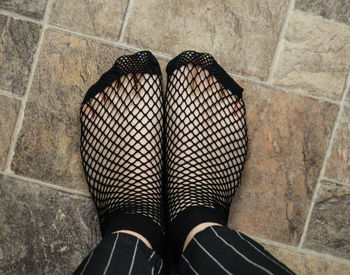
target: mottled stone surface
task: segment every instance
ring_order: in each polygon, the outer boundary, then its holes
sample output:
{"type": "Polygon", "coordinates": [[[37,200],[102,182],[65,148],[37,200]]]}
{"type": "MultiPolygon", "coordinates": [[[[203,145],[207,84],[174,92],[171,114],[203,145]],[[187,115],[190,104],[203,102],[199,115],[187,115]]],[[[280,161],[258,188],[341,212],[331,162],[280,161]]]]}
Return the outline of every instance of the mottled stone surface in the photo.
{"type": "Polygon", "coordinates": [[[75,1],[67,0],[54,0],[49,18],[50,23],[67,28],[71,30],[87,34],[114,40],[118,40],[128,1],[126,0],[115,1],[109,0],[79,0],[75,1]]]}
{"type": "Polygon", "coordinates": [[[18,113],[20,108],[20,101],[15,99],[9,98],[5,96],[0,95],[0,170],[3,170],[5,167],[8,155],[12,137],[17,118],[18,113]]]}
{"type": "Polygon", "coordinates": [[[162,77],[162,83],[163,93],[165,93],[167,81],[166,67],[168,63],[167,61],[160,59],[158,59],[159,64],[161,69],[162,77]]]}
{"type": "Polygon", "coordinates": [[[70,274],[100,239],[100,235],[97,215],[93,203],[90,199],[70,195],[41,186],[18,180],[12,179],[0,174],[0,199],[1,203],[0,216],[0,274],[70,274]]]}
{"type": "Polygon", "coordinates": [[[54,31],[46,31],[38,64],[26,108],[24,122],[18,140],[12,165],[12,170],[18,174],[69,187],[87,190],[87,186],[81,163],[80,147],[80,122],[79,117],[80,105],[85,94],[89,87],[99,79],[100,75],[110,68],[118,57],[126,52],[100,43],[89,41],[69,35],[54,31]]]}
{"type": "Polygon", "coordinates": [[[0,44],[0,89],[1,89],[21,95],[25,93],[27,82],[33,60],[33,56],[38,42],[41,27],[34,23],[16,19],[0,15],[0,31],[1,35],[0,44]]]}
{"type": "Polygon", "coordinates": [[[333,143],[330,156],[327,163],[325,175],[329,178],[335,179],[346,183],[350,183],[350,107],[346,106],[342,115],[341,120],[336,131],[335,137],[333,143]]]}
{"type": "Polygon", "coordinates": [[[316,19],[308,17],[302,14],[293,13],[289,17],[285,36],[282,45],[281,52],[273,79],[273,84],[281,85],[292,89],[301,90],[309,94],[328,98],[336,100],[340,100],[343,92],[346,80],[350,67],[350,28],[345,26],[339,26],[316,19]]]}
{"type": "Polygon", "coordinates": [[[350,259],[350,187],[324,181],[321,185],[313,210],[304,245],[304,247],[321,252],[334,255],[340,257],[350,259]]]}
{"type": "Polygon", "coordinates": [[[320,256],[308,254],[301,252],[299,252],[293,249],[271,246],[273,245],[263,245],[266,249],[279,260],[285,264],[297,274],[300,275],[327,275],[331,274],[344,275],[348,275],[350,271],[350,264],[343,263],[339,261],[330,260],[330,259],[320,256]]]}
{"type": "Polygon", "coordinates": [[[19,13],[19,14],[34,18],[39,20],[43,18],[47,0],[1,0],[0,3],[0,8],[3,9],[13,12],[19,13]]]}
{"type": "Polygon", "coordinates": [[[295,4],[295,8],[301,10],[305,11],[312,14],[317,15],[324,17],[328,19],[332,19],[346,24],[350,25],[350,1],[346,0],[296,0],[295,4]]]}
{"type": "Polygon", "coordinates": [[[288,4],[288,0],[273,0],[265,1],[251,0],[237,1],[233,0],[223,1],[202,1],[198,0],[192,1],[162,1],[152,0],[148,1],[134,0],[125,34],[125,41],[140,48],[149,48],[175,56],[185,50],[205,51],[211,53],[228,71],[262,78],[266,78],[272,59],[274,51],[288,4]]]}
{"type": "Polygon", "coordinates": [[[271,88],[245,82],[238,81],[245,90],[244,94],[247,110],[247,122],[249,143],[248,158],[243,173],[243,183],[239,188],[233,200],[229,222],[229,226],[242,231],[248,234],[295,245],[299,241],[310,204],[314,189],[321,167],[329,138],[338,109],[335,105],[292,94],[285,93],[271,88]]]}

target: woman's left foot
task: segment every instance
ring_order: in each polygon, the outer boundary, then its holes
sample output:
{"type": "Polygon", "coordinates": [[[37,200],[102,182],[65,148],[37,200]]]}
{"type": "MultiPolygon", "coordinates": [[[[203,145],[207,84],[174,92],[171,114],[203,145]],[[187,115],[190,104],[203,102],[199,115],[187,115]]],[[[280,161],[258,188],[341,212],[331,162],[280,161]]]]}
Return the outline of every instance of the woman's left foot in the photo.
{"type": "MultiPolygon", "coordinates": [[[[165,99],[166,115],[167,194],[169,227],[172,239],[182,239],[181,243],[193,227],[205,222],[213,222],[221,224],[226,224],[230,204],[233,196],[239,184],[245,160],[247,149],[247,134],[244,103],[241,97],[243,89],[220,67],[212,56],[208,54],[186,51],[175,58],[167,65],[168,81],[165,99]]],[[[177,250],[183,247],[179,244],[177,250]]]]}

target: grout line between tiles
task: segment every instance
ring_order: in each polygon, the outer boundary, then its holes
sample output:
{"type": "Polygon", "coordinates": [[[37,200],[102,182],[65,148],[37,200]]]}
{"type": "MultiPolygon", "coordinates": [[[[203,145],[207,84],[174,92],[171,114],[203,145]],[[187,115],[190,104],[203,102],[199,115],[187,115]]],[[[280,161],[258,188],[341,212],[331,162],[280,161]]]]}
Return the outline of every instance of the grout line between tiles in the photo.
{"type": "Polygon", "coordinates": [[[326,259],[329,260],[340,263],[350,265],[350,260],[349,260],[335,256],[334,256],[330,254],[325,254],[312,250],[304,248],[299,248],[301,249],[296,248],[296,251],[302,253],[313,256],[321,257],[326,259]]]}
{"type": "Polygon", "coordinates": [[[306,12],[301,10],[296,9],[291,12],[293,13],[303,15],[309,17],[309,18],[321,21],[325,23],[332,24],[338,27],[346,28],[350,28],[349,25],[340,22],[333,19],[330,19],[323,17],[322,16],[309,13],[306,12]]]}
{"type": "MultiPolygon", "coordinates": [[[[301,249],[304,243],[306,236],[311,217],[315,202],[316,202],[317,196],[320,188],[321,182],[320,178],[318,178],[313,194],[309,208],[307,214],[303,229],[302,234],[299,241],[298,248],[300,248],[301,249]]],[[[334,125],[333,129],[336,128],[334,125]]],[[[322,169],[321,170],[322,172],[322,169]]],[[[321,175],[321,172],[320,173],[321,175]]]]}
{"type": "MultiPolygon", "coordinates": [[[[25,93],[22,98],[21,105],[18,115],[16,123],[12,137],[6,164],[5,169],[6,173],[11,171],[11,165],[14,155],[15,148],[16,146],[20,131],[22,127],[26,105],[30,90],[33,80],[36,67],[38,61],[42,43],[44,35],[46,29],[45,26],[42,26],[40,35],[37,43],[35,52],[33,56],[33,60],[31,68],[29,75],[25,93]]],[[[48,12],[49,7],[52,0],[48,0],[45,10],[43,19],[44,23],[47,18],[48,12]]]]}
{"type": "Polygon", "coordinates": [[[53,1],[55,0],[48,0],[47,5],[43,19],[43,24],[48,24],[50,15],[51,15],[51,10],[53,5],[53,1]]]}
{"type": "Polygon", "coordinates": [[[320,179],[322,180],[332,182],[330,183],[334,183],[336,184],[350,187],[350,183],[345,183],[332,178],[329,178],[324,176],[320,179]]]}
{"type": "Polygon", "coordinates": [[[348,97],[350,98],[350,70],[349,72],[345,86],[343,96],[343,101],[342,101],[345,107],[346,106],[350,106],[350,99],[348,103],[347,101],[346,103],[347,96],[348,97]]]}
{"type": "MultiPolygon", "coordinates": [[[[45,22],[32,21],[41,25],[45,28],[53,29],[59,31],[77,36],[82,38],[96,41],[110,45],[116,47],[123,49],[128,50],[135,52],[145,50],[119,41],[115,42],[98,37],[80,33],[57,26],[49,24],[45,22]]],[[[267,81],[263,81],[253,77],[249,77],[238,75],[231,73],[230,75],[233,77],[257,84],[265,85],[273,88],[281,90],[285,92],[295,94],[314,99],[321,101],[339,105],[337,101],[330,99],[307,94],[297,90],[291,90],[287,88],[279,86],[275,86],[267,81]]],[[[152,50],[153,54],[157,57],[162,59],[166,61],[170,61],[172,57],[164,53],[159,52],[155,52],[152,50]]],[[[16,17],[21,17],[16,15],[15,13],[3,12],[11,16],[16,17]]],[[[294,4],[294,0],[291,0],[288,10],[292,8],[294,4]]],[[[23,19],[30,20],[30,18],[24,17],[22,16],[23,19]]],[[[346,103],[346,105],[350,105],[350,104],[346,103]]]]}
{"type": "Polygon", "coordinates": [[[282,47],[288,23],[289,16],[294,7],[295,3],[295,0],[290,0],[285,17],[281,28],[279,37],[272,60],[269,71],[268,76],[266,81],[269,83],[272,83],[272,78],[275,72],[279,58],[280,55],[282,51],[282,47]]]}
{"type": "Polygon", "coordinates": [[[114,42],[103,38],[97,37],[87,34],[85,34],[74,31],[58,26],[49,24],[50,23],[44,23],[44,24],[46,28],[56,30],[65,33],[71,34],[75,36],[103,43],[113,46],[117,43],[114,42]]]}
{"type": "Polygon", "coordinates": [[[0,172],[0,174],[2,174],[11,178],[12,178],[24,181],[42,186],[55,190],[64,192],[70,194],[76,195],[88,198],[91,198],[91,194],[88,192],[86,192],[61,186],[54,184],[41,181],[36,179],[30,178],[29,178],[12,173],[14,172],[8,171],[10,172],[4,171],[6,172],[0,172]]]}
{"type": "MultiPolygon", "coordinates": [[[[36,23],[43,26],[43,27],[47,29],[48,28],[71,34],[85,39],[88,39],[104,43],[109,45],[128,50],[133,51],[140,51],[145,50],[122,42],[120,38],[118,42],[117,40],[116,42],[99,37],[89,35],[77,32],[47,23],[46,21],[42,21],[34,20],[31,18],[14,13],[4,10],[0,9],[0,14],[7,16],[13,17],[13,18],[25,20],[36,23]]],[[[164,53],[159,52],[155,52],[153,49],[152,52],[156,57],[169,61],[172,57],[171,56],[164,53]]],[[[134,0],[130,0],[129,5],[131,5],[133,1],[134,0]]],[[[52,2],[51,0],[50,3],[50,7],[51,9],[52,2]]]]}
{"type": "Polygon", "coordinates": [[[325,102],[331,103],[336,105],[340,105],[340,102],[330,99],[322,97],[311,95],[298,90],[292,90],[281,86],[273,85],[265,81],[259,79],[247,77],[230,73],[230,76],[234,78],[241,79],[255,84],[262,85],[275,89],[277,89],[290,94],[294,94],[313,99],[320,101],[325,102]]]}
{"type": "Polygon", "coordinates": [[[342,107],[340,107],[333,127],[328,145],[322,165],[321,169],[315,188],[311,201],[309,209],[307,215],[303,230],[299,243],[298,247],[301,248],[304,243],[306,236],[307,231],[311,218],[312,213],[317,197],[318,193],[321,183],[321,178],[323,177],[325,169],[328,159],[330,155],[332,146],[336,131],[340,122],[342,113],[342,107]]]}
{"type": "Polygon", "coordinates": [[[119,37],[118,42],[122,42],[123,41],[126,28],[131,11],[133,4],[134,0],[129,0],[128,3],[128,5],[126,9],[125,15],[119,37]]]}
{"type": "MultiPolygon", "coordinates": [[[[146,50],[141,48],[140,48],[129,45],[125,43],[120,42],[116,42],[115,45],[116,46],[120,48],[123,48],[128,49],[134,51],[141,51],[146,50]]],[[[171,60],[171,56],[164,54],[165,53],[156,52],[152,50],[152,53],[157,57],[163,59],[167,61],[171,60]]]]}
{"type": "Polygon", "coordinates": [[[6,10],[0,9],[0,14],[6,16],[11,17],[17,19],[28,21],[34,23],[40,24],[43,22],[40,20],[35,19],[25,16],[12,12],[6,10]]]}
{"type": "Polygon", "coordinates": [[[274,241],[273,241],[259,237],[253,236],[250,235],[250,237],[264,244],[270,245],[275,247],[284,248],[301,253],[307,254],[308,255],[315,256],[323,258],[340,263],[346,264],[350,265],[350,260],[331,255],[332,254],[325,254],[312,250],[304,248],[299,248],[295,246],[285,244],[274,241]]]}
{"type": "MultiPolygon", "coordinates": [[[[141,51],[145,49],[140,48],[121,42],[115,42],[101,38],[73,31],[60,27],[48,24],[44,24],[47,28],[74,35],[85,39],[89,39],[116,47],[134,52],[141,51]]],[[[229,74],[235,78],[243,79],[243,80],[257,84],[264,85],[277,89],[281,90],[285,92],[295,94],[314,99],[325,102],[327,102],[338,105],[340,103],[336,101],[331,99],[307,94],[297,90],[291,90],[284,87],[279,86],[275,86],[267,82],[254,78],[239,75],[231,73],[229,74]]],[[[166,61],[170,61],[172,58],[171,56],[160,52],[156,52],[152,50],[152,53],[158,58],[160,58],[166,61]]]]}
{"type": "Polygon", "coordinates": [[[321,180],[325,174],[325,171],[328,160],[330,156],[334,141],[337,129],[339,128],[340,120],[341,122],[343,112],[345,99],[347,94],[347,91],[350,85],[350,75],[349,73],[342,97],[342,98],[340,102],[340,107],[332,129],[329,141],[323,161],[319,175],[314,192],[312,197],[310,206],[307,215],[303,230],[298,246],[300,249],[303,246],[308,228],[310,222],[313,209],[317,198],[318,192],[320,188],[321,182],[321,180]]]}
{"type": "Polygon", "coordinates": [[[8,97],[22,101],[22,99],[23,97],[19,95],[3,90],[0,90],[0,95],[6,96],[8,97]]]}
{"type": "Polygon", "coordinates": [[[261,243],[278,247],[291,249],[296,250],[298,250],[299,249],[295,246],[286,244],[271,240],[263,238],[264,237],[253,236],[255,235],[249,235],[249,237],[250,237],[257,241],[261,243]]]}
{"type": "MultiPolygon", "coordinates": [[[[48,24],[44,24],[47,28],[70,34],[79,37],[107,44],[111,46],[118,47],[118,48],[128,50],[133,52],[142,51],[145,49],[140,48],[121,42],[115,42],[98,37],[93,36],[73,31],[60,27],[48,24]]],[[[165,53],[156,52],[152,50],[152,52],[156,57],[167,60],[167,61],[171,59],[171,56],[164,54],[165,53]]]]}

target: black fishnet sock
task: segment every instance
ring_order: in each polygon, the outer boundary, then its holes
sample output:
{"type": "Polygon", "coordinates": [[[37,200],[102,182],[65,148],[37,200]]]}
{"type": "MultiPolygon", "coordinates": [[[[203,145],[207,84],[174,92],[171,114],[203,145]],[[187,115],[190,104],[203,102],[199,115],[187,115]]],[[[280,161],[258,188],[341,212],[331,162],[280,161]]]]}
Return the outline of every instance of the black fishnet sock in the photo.
{"type": "Polygon", "coordinates": [[[168,64],[167,68],[168,80],[165,103],[166,117],[166,155],[167,175],[166,173],[169,229],[169,239],[177,255],[181,252],[187,234],[197,225],[204,222],[215,222],[226,225],[230,203],[239,184],[247,149],[247,135],[245,117],[245,108],[241,97],[243,89],[220,67],[211,55],[188,51],[179,55],[168,64]]]}
{"type": "Polygon", "coordinates": [[[81,110],[81,154],[89,188],[96,205],[100,220],[102,234],[106,235],[118,230],[131,230],[141,234],[151,243],[152,247],[160,253],[163,234],[161,173],[162,169],[162,147],[163,113],[161,89],[161,74],[158,62],[150,52],[140,52],[133,55],[120,57],[109,71],[102,76],[98,82],[89,89],[84,99],[81,110]]]}

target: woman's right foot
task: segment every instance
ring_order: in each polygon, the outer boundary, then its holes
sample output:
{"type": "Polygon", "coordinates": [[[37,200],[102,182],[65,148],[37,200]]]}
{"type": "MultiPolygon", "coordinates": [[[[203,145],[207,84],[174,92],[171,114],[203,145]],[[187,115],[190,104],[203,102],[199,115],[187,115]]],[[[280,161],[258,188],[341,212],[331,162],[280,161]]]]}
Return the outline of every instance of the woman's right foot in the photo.
{"type": "Polygon", "coordinates": [[[83,165],[90,191],[95,202],[99,216],[103,235],[122,230],[134,231],[145,237],[158,252],[163,233],[162,200],[162,155],[163,111],[161,89],[161,75],[159,65],[154,56],[149,52],[140,52],[134,55],[120,57],[110,71],[104,74],[98,82],[90,88],[84,99],[81,110],[81,150],[83,165]]]}

